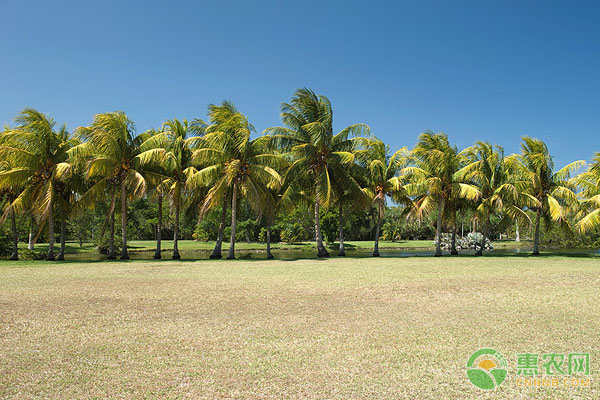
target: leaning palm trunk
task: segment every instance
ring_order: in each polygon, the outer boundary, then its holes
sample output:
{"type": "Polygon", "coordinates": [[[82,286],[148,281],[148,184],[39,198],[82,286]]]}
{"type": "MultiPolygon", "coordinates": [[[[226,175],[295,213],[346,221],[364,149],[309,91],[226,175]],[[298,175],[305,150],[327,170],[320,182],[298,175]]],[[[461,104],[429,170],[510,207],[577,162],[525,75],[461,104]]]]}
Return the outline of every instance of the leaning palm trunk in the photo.
{"type": "Polygon", "coordinates": [[[535,232],[534,241],[534,247],[532,255],[536,255],[536,256],[540,254],[539,251],[540,230],[541,209],[541,207],[537,209],[536,218],[535,232]]]}
{"type": "Polygon", "coordinates": [[[113,206],[112,209],[110,217],[110,225],[109,244],[109,248],[108,259],[116,259],[115,242],[114,243],[115,235],[115,211],[113,206]]]}
{"type": "Polygon", "coordinates": [[[54,231],[53,208],[53,201],[52,196],[50,196],[49,205],[48,224],[49,246],[46,260],[53,261],[55,260],[54,251],[54,231]]]}
{"type": "Polygon", "coordinates": [[[61,220],[60,227],[60,233],[61,237],[60,242],[60,249],[59,254],[57,258],[57,260],[62,261],[64,261],[65,246],[66,240],[66,221],[63,217],[61,220]]]}
{"type": "Polygon", "coordinates": [[[271,223],[272,222],[268,221],[266,231],[266,247],[267,259],[273,259],[274,257],[271,253],[271,247],[270,249],[271,239],[271,223]]]}
{"type": "Polygon", "coordinates": [[[16,218],[15,214],[14,209],[11,208],[10,214],[11,220],[11,230],[13,237],[13,248],[10,260],[18,260],[18,234],[16,224],[16,218]]]}
{"type": "Polygon", "coordinates": [[[231,208],[232,206],[231,214],[232,212],[231,223],[231,231],[229,252],[227,259],[235,259],[235,244],[236,234],[237,220],[236,216],[237,206],[237,182],[234,181],[232,192],[232,201],[231,208]]]}
{"type": "Polygon", "coordinates": [[[122,246],[120,259],[125,260],[129,259],[127,248],[127,189],[124,181],[121,185],[121,220],[122,242],[122,246]]]}
{"type": "Polygon", "coordinates": [[[162,235],[162,194],[158,194],[158,206],[156,234],[156,248],[155,253],[153,259],[161,259],[162,255],[161,243],[162,235]]]}
{"type": "Polygon", "coordinates": [[[225,224],[227,209],[227,200],[225,197],[223,204],[218,233],[216,244],[210,257],[212,259],[219,259],[222,257],[221,252],[223,238],[224,232],[225,224]]]}
{"type": "Polygon", "coordinates": [[[324,246],[322,237],[320,229],[320,214],[319,216],[320,205],[317,198],[315,198],[314,216],[315,228],[315,235],[317,246],[317,257],[329,257],[329,254],[324,246]]]}
{"type": "Polygon", "coordinates": [[[341,256],[345,256],[344,241],[343,220],[343,216],[342,214],[343,210],[342,201],[340,198],[339,205],[339,250],[338,255],[341,256]]]}
{"type": "Polygon", "coordinates": [[[438,203],[438,213],[437,217],[436,236],[436,249],[435,256],[438,257],[442,256],[441,249],[441,232],[442,218],[442,214],[444,207],[444,200],[445,199],[441,198],[438,203]]]}
{"type": "Polygon", "coordinates": [[[178,246],[179,227],[180,213],[180,209],[179,198],[177,198],[175,202],[176,202],[175,207],[175,216],[174,237],[174,248],[173,252],[172,259],[179,259],[181,258],[179,253],[178,246]]]}
{"type": "Polygon", "coordinates": [[[375,240],[373,254],[371,254],[375,257],[379,257],[380,256],[379,249],[379,241],[381,225],[383,218],[383,211],[381,201],[378,205],[378,213],[376,229],[375,234],[375,240]]]}
{"type": "Polygon", "coordinates": [[[518,222],[516,222],[516,230],[515,234],[516,232],[515,240],[516,242],[520,242],[520,234],[518,222]]]}

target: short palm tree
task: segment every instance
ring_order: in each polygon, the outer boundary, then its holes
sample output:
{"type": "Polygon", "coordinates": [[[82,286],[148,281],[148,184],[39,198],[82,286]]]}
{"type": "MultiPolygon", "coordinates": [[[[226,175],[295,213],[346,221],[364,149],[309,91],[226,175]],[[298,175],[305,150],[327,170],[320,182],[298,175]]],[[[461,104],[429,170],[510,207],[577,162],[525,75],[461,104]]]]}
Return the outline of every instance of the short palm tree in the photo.
{"type": "MultiPolygon", "coordinates": [[[[169,197],[174,210],[174,236],[173,259],[180,259],[180,254],[178,248],[181,209],[183,204],[183,195],[190,172],[192,153],[192,148],[196,139],[192,134],[199,130],[197,126],[188,124],[187,120],[181,121],[174,119],[164,123],[161,132],[153,132],[147,140],[140,145],[140,153],[138,157],[146,167],[146,174],[151,167],[159,168],[164,178],[157,185],[159,201],[162,201],[162,195],[166,193],[169,197]]],[[[162,204],[158,206],[162,212],[162,204]]]]}
{"type": "MultiPolygon", "coordinates": [[[[95,115],[92,124],[88,127],[82,127],[77,130],[78,136],[87,141],[79,147],[78,154],[89,158],[87,165],[87,178],[94,182],[93,186],[79,199],[82,206],[92,206],[108,193],[111,200],[110,214],[111,226],[111,241],[109,253],[109,258],[115,258],[114,237],[114,216],[116,199],[120,196],[121,208],[121,230],[122,238],[121,259],[128,259],[127,244],[127,200],[141,197],[146,189],[146,181],[143,168],[146,161],[140,157],[140,145],[146,137],[142,135],[136,136],[133,122],[121,111],[95,115]]],[[[146,153],[145,158],[151,157],[146,153]]]]}
{"type": "Polygon", "coordinates": [[[62,174],[69,168],[67,151],[72,147],[72,142],[64,127],[60,129],[60,133],[55,130],[56,125],[54,121],[46,115],[28,107],[22,111],[15,119],[16,127],[2,135],[0,146],[0,158],[6,161],[11,168],[0,173],[0,190],[13,189],[23,189],[7,208],[7,212],[21,214],[32,210],[41,222],[47,221],[48,227],[49,247],[46,260],[54,260],[54,214],[57,195],[57,184],[62,174]]]}
{"type": "Polygon", "coordinates": [[[582,232],[586,232],[600,227],[600,152],[595,154],[593,159],[589,166],[588,170],[582,173],[575,179],[575,183],[582,189],[580,193],[582,206],[581,215],[583,216],[577,224],[577,228],[582,232]]]}
{"type": "Polygon", "coordinates": [[[441,256],[441,238],[442,220],[445,209],[449,201],[453,199],[465,199],[472,201],[479,197],[480,191],[474,186],[460,181],[455,173],[462,167],[462,159],[455,146],[451,146],[446,135],[442,133],[425,132],[419,136],[418,145],[412,150],[411,161],[414,165],[404,168],[403,172],[407,175],[409,182],[405,187],[407,194],[415,197],[415,207],[413,212],[418,218],[437,209],[436,240],[436,256],[441,256]]]}
{"type": "Polygon", "coordinates": [[[569,180],[572,172],[586,163],[581,160],[573,162],[554,172],[554,163],[550,155],[546,144],[541,140],[529,137],[522,137],[522,154],[507,156],[507,164],[514,172],[517,177],[516,186],[529,200],[528,207],[536,212],[534,244],[533,255],[539,255],[540,229],[540,221],[542,217],[548,222],[553,221],[559,223],[568,230],[567,212],[569,207],[577,203],[577,197],[573,190],[574,184],[569,180]]]}
{"type": "Polygon", "coordinates": [[[345,179],[348,173],[346,167],[354,163],[354,152],[357,143],[349,136],[358,136],[370,134],[370,128],[364,124],[356,124],[345,128],[335,135],[333,131],[333,111],[330,101],[324,96],[318,96],[311,90],[304,88],[296,91],[290,103],[283,103],[281,107],[281,118],[285,127],[272,127],[265,131],[283,151],[287,152],[290,159],[290,166],[284,177],[283,200],[288,201],[295,197],[306,199],[310,196],[314,205],[315,238],[319,257],[328,257],[329,255],[324,245],[320,228],[320,206],[328,207],[332,199],[334,188],[333,181],[345,179]]]}
{"type": "Polygon", "coordinates": [[[252,140],[250,136],[254,129],[245,116],[237,110],[232,103],[225,101],[221,106],[211,105],[209,113],[212,117],[220,121],[216,130],[205,125],[199,148],[195,149],[193,153],[194,163],[202,168],[190,174],[190,186],[211,185],[204,203],[205,210],[222,204],[229,194],[231,198],[231,235],[228,259],[235,259],[235,242],[236,236],[238,196],[245,198],[256,212],[260,213],[269,195],[269,190],[277,189],[281,184],[280,174],[272,167],[281,161],[281,157],[268,151],[269,138],[263,136],[252,140]]]}
{"type": "Polygon", "coordinates": [[[527,224],[531,223],[528,216],[519,205],[527,201],[527,197],[519,191],[506,165],[503,147],[495,146],[487,142],[479,141],[473,146],[460,152],[467,159],[467,165],[457,172],[456,176],[463,181],[469,182],[478,187],[481,194],[477,199],[477,206],[475,213],[482,223],[482,233],[483,239],[475,255],[482,255],[486,239],[489,233],[490,225],[490,216],[495,212],[502,213],[511,219],[527,224]]]}
{"type": "Polygon", "coordinates": [[[384,144],[381,140],[375,139],[367,140],[366,149],[357,152],[357,158],[361,166],[365,169],[367,177],[366,181],[367,183],[366,191],[370,198],[377,208],[378,214],[375,235],[375,240],[373,252],[373,256],[379,257],[379,241],[381,226],[383,221],[387,198],[389,197],[395,202],[410,207],[412,206],[412,202],[404,187],[402,179],[399,174],[408,161],[409,152],[406,148],[402,148],[391,154],[389,147],[384,144]]]}

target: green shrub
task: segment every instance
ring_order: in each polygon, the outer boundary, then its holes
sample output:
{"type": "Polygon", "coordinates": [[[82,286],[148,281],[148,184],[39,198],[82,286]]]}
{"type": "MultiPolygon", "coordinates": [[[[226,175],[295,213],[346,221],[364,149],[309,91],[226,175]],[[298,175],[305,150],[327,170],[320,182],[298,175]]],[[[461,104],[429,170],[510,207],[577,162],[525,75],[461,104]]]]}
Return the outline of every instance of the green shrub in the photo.
{"type": "Polygon", "coordinates": [[[6,228],[2,227],[1,229],[0,227],[0,256],[2,256],[11,255],[12,251],[12,235],[6,228]]]}
{"type": "Polygon", "coordinates": [[[288,243],[296,243],[301,241],[302,235],[304,231],[302,226],[298,223],[291,223],[293,224],[288,224],[281,229],[280,234],[282,241],[288,243]]]}

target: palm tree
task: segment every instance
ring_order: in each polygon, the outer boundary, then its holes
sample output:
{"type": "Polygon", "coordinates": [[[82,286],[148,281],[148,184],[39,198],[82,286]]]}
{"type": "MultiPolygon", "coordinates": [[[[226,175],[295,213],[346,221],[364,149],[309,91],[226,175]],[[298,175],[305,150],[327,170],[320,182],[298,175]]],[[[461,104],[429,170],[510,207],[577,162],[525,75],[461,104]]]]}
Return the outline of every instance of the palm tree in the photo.
{"type": "Polygon", "coordinates": [[[495,212],[503,213],[511,219],[530,224],[531,222],[528,216],[518,204],[528,200],[526,196],[518,190],[506,165],[503,148],[486,142],[479,141],[473,146],[460,152],[466,159],[468,164],[455,174],[459,179],[468,182],[479,188],[480,194],[477,200],[477,206],[475,213],[482,223],[482,233],[483,239],[475,255],[482,255],[490,227],[490,216],[495,212]]]}
{"type": "Polygon", "coordinates": [[[600,151],[595,155],[587,171],[583,172],[575,179],[575,183],[582,189],[580,195],[582,198],[582,217],[577,224],[578,231],[585,232],[600,227],[600,151]]]}
{"type": "Polygon", "coordinates": [[[314,206],[315,237],[317,245],[317,257],[328,257],[329,255],[324,245],[320,229],[320,206],[329,206],[334,188],[331,181],[345,179],[348,173],[345,167],[354,163],[355,142],[349,135],[359,136],[370,133],[370,128],[364,124],[356,124],[345,128],[337,134],[333,134],[333,111],[330,101],[323,95],[318,96],[311,90],[304,88],[296,91],[290,103],[283,103],[281,107],[281,118],[285,127],[270,127],[266,131],[283,150],[289,153],[291,164],[284,177],[283,200],[290,201],[293,197],[306,199],[310,195],[314,206]]]}
{"type": "MultiPolygon", "coordinates": [[[[15,197],[16,191],[12,188],[8,188],[1,191],[0,195],[6,202],[6,210],[11,221],[11,232],[13,239],[13,246],[12,253],[10,259],[15,261],[18,260],[18,233],[16,223],[16,216],[14,210],[11,206],[11,204],[15,197]]],[[[0,164],[0,171],[3,172],[11,170],[10,164],[3,160],[0,164]]],[[[3,135],[9,131],[11,127],[5,127],[1,135],[3,135]]],[[[4,136],[0,136],[0,143],[2,140],[4,136]]],[[[30,217],[33,219],[33,216],[30,217]]]]}
{"type": "MultiPolygon", "coordinates": [[[[56,123],[46,115],[30,108],[26,108],[15,119],[17,126],[3,135],[0,144],[0,158],[7,161],[11,168],[0,173],[0,190],[14,189],[18,188],[22,190],[5,211],[9,213],[24,213],[32,210],[38,217],[41,223],[47,219],[49,244],[47,260],[54,260],[54,213],[57,194],[56,189],[58,181],[69,165],[67,152],[71,145],[69,136],[57,133],[55,129],[56,123]]],[[[63,126],[61,132],[67,131],[63,126]]]]}
{"type": "Polygon", "coordinates": [[[80,147],[79,153],[90,158],[87,164],[87,177],[95,183],[80,199],[82,205],[92,206],[108,192],[111,200],[110,214],[111,240],[109,258],[114,258],[115,254],[114,243],[114,216],[116,199],[120,196],[121,208],[121,228],[122,240],[121,259],[129,259],[127,248],[127,202],[129,198],[135,199],[141,197],[146,189],[146,181],[143,168],[152,151],[147,152],[141,159],[139,145],[147,138],[143,135],[135,136],[133,122],[121,111],[95,115],[92,124],[88,127],[82,127],[78,129],[79,137],[88,141],[80,147]]]}
{"type": "Polygon", "coordinates": [[[409,153],[405,147],[398,150],[393,154],[390,154],[390,149],[380,139],[368,140],[365,149],[357,152],[357,157],[360,165],[367,171],[367,185],[366,190],[372,202],[376,205],[378,214],[375,235],[375,240],[373,252],[374,257],[379,257],[379,239],[381,227],[383,220],[387,197],[391,197],[395,202],[409,206],[411,206],[412,202],[403,186],[402,178],[398,175],[407,162],[409,153]]]}
{"type": "Polygon", "coordinates": [[[404,187],[409,196],[416,196],[414,214],[419,218],[437,208],[436,241],[436,256],[441,256],[441,234],[443,214],[449,202],[454,199],[460,199],[475,200],[480,194],[479,190],[474,186],[460,181],[455,173],[461,168],[462,160],[455,146],[451,146],[446,135],[442,133],[436,134],[430,131],[420,134],[417,146],[413,149],[411,158],[414,165],[407,167],[403,170],[410,182],[404,187]]]}
{"type": "Polygon", "coordinates": [[[529,200],[528,207],[536,212],[535,230],[533,255],[539,255],[540,229],[540,221],[543,216],[546,221],[558,222],[565,228],[569,228],[566,216],[568,206],[577,203],[577,197],[572,189],[574,185],[569,181],[571,172],[585,164],[582,160],[572,162],[556,172],[554,170],[554,163],[550,155],[546,144],[541,140],[529,137],[522,137],[522,153],[506,157],[509,168],[513,169],[518,177],[515,185],[529,200]]]}
{"type": "MultiPolygon", "coordinates": [[[[158,185],[158,192],[159,202],[162,202],[162,194],[166,193],[169,197],[174,210],[175,221],[174,226],[174,245],[172,259],[180,259],[180,254],[178,248],[181,209],[183,201],[183,193],[186,187],[188,177],[192,171],[190,168],[192,155],[192,148],[197,138],[188,136],[199,131],[198,126],[188,124],[187,120],[181,121],[174,119],[164,123],[161,132],[152,132],[147,140],[140,145],[140,154],[138,158],[145,164],[147,173],[148,168],[159,167],[164,177],[158,185]]],[[[162,204],[159,204],[159,211],[162,215],[162,204]]],[[[161,251],[157,247],[157,256],[161,251]]],[[[159,219],[163,219],[161,214],[159,219]]],[[[159,241],[156,245],[160,246],[159,241]]]]}
{"type": "MultiPolygon", "coordinates": [[[[18,260],[18,233],[16,223],[16,216],[14,210],[11,206],[11,204],[15,197],[15,192],[12,188],[7,188],[0,193],[0,197],[6,202],[5,209],[5,216],[10,217],[11,226],[12,242],[13,246],[11,255],[10,260],[14,261],[18,260]]],[[[0,165],[0,171],[4,172],[10,170],[10,166],[6,162],[2,162],[0,165]]]]}
{"type": "Polygon", "coordinates": [[[281,183],[281,178],[278,172],[272,167],[281,162],[281,156],[268,152],[269,138],[263,136],[251,141],[250,136],[254,129],[245,116],[237,110],[232,103],[225,101],[220,106],[212,105],[208,109],[212,120],[219,123],[208,126],[200,121],[196,124],[202,127],[204,132],[201,138],[201,146],[193,152],[194,163],[203,167],[190,175],[191,185],[211,185],[204,204],[204,210],[223,204],[229,193],[231,197],[231,235],[228,259],[235,259],[235,244],[237,221],[237,211],[238,195],[245,197],[256,212],[260,213],[264,203],[269,195],[269,190],[277,189],[281,183]]]}
{"type": "MultiPolygon", "coordinates": [[[[62,261],[64,260],[66,238],[66,224],[67,220],[74,208],[80,195],[86,190],[85,173],[85,166],[80,160],[75,158],[71,151],[67,151],[69,158],[59,166],[60,170],[59,177],[56,184],[56,190],[57,194],[56,199],[59,211],[60,227],[60,248],[57,260],[62,261]]],[[[80,144],[78,138],[71,138],[66,129],[62,129],[59,134],[64,143],[68,143],[71,149],[80,144]]]]}

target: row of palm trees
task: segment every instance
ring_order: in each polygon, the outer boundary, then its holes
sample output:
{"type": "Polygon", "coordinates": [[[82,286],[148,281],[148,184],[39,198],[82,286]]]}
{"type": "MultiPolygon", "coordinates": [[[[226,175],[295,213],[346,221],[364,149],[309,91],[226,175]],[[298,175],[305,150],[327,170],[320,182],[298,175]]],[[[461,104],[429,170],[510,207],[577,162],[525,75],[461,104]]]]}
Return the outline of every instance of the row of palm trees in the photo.
{"type": "MultiPolygon", "coordinates": [[[[600,152],[584,172],[571,176],[586,164],[579,160],[556,171],[547,147],[541,140],[523,137],[521,153],[505,156],[501,147],[482,142],[461,151],[451,144],[444,133],[422,133],[414,149],[402,148],[394,153],[363,124],[351,125],[336,133],[333,128],[333,110],[330,100],[307,89],[300,89],[281,108],[282,126],[269,128],[254,139],[255,130],[246,117],[230,102],[209,106],[207,120],[169,120],[159,129],[136,135],[133,122],[121,111],[97,114],[89,126],[77,128],[72,135],[46,115],[32,109],[25,109],[15,118],[15,127],[6,127],[0,137],[0,190],[7,200],[2,218],[10,218],[14,237],[13,260],[18,257],[15,215],[33,213],[40,226],[46,225],[49,239],[48,260],[54,260],[55,215],[59,218],[61,237],[59,260],[64,259],[66,220],[108,199],[110,205],[106,221],[109,239],[108,258],[116,258],[115,233],[115,211],[120,204],[121,228],[121,259],[127,259],[127,203],[143,196],[153,196],[159,201],[156,258],[161,258],[162,199],[168,197],[174,217],[173,259],[180,259],[178,244],[180,216],[183,208],[197,207],[201,216],[211,209],[222,209],[217,238],[211,258],[220,258],[228,207],[231,211],[231,234],[228,258],[234,258],[238,205],[243,198],[259,217],[267,220],[267,255],[270,259],[270,228],[279,211],[300,205],[313,207],[315,236],[318,257],[328,257],[320,229],[320,208],[337,207],[339,218],[339,254],[344,255],[344,210],[375,206],[378,214],[373,255],[378,256],[379,237],[387,199],[404,206],[407,218],[421,218],[436,213],[436,255],[441,255],[441,233],[445,226],[452,234],[451,254],[457,254],[455,242],[457,214],[471,208],[482,227],[484,242],[490,227],[490,216],[496,214],[504,220],[535,225],[534,254],[539,254],[541,219],[570,229],[567,214],[574,213],[578,219],[576,228],[583,231],[600,227],[600,152]],[[531,220],[526,210],[535,211],[535,220],[531,220]]],[[[477,254],[482,254],[485,245],[481,242],[477,254]]]]}

